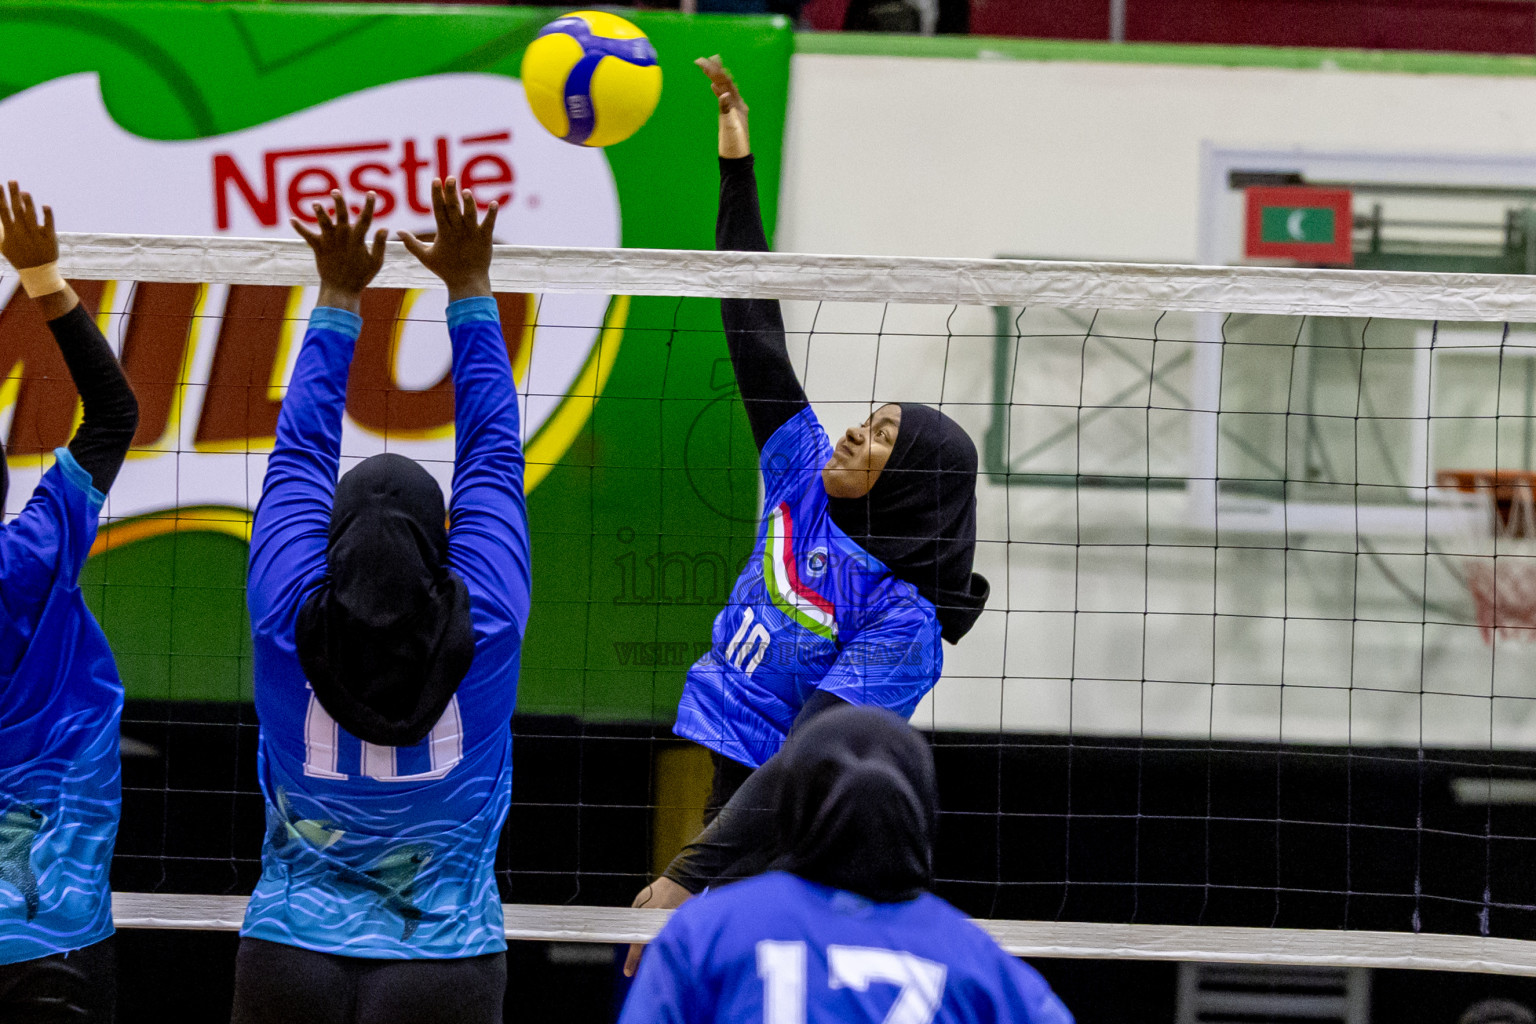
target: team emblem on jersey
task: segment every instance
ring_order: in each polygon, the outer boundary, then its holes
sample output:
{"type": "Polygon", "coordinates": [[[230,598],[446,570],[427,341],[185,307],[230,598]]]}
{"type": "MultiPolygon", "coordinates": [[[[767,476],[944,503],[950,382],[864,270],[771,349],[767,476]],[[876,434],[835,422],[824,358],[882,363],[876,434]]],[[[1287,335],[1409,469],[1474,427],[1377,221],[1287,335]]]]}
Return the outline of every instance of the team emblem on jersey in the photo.
{"type": "Polygon", "coordinates": [[[816,548],[808,555],[806,563],[806,575],[811,578],[817,578],[825,574],[828,566],[828,551],[824,548],[816,548]]]}

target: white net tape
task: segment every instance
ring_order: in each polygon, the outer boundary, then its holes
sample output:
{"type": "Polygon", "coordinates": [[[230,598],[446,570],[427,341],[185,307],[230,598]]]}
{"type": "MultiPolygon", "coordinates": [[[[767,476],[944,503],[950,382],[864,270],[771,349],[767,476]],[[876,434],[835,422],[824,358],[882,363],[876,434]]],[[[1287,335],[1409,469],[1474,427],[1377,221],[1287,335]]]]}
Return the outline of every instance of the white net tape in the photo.
{"type": "MultiPolygon", "coordinates": [[[[1066,309],[1175,309],[1190,312],[1294,314],[1497,322],[1536,322],[1536,279],[1520,276],[1000,260],[509,246],[497,246],[491,281],[496,290],[713,297],[732,297],[1003,306],[1037,305],[1066,309]]],[[[65,233],[60,264],[67,276],[97,280],[140,278],[172,282],[314,285],[313,257],[303,241],[65,233]]],[[[437,287],[439,281],[394,242],[375,284],[381,287],[437,287]]]]}
{"type": "MultiPolygon", "coordinates": [[[[1536,976],[1536,944],[1510,939],[1385,932],[977,920],[1005,950],[1018,956],[1442,970],[1536,976]]],[[[671,911],[635,909],[504,904],[506,939],[557,942],[622,943],[651,940],[664,924],[671,911]]],[[[119,929],[238,931],[245,911],[246,897],[118,893],[113,898],[114,920],[119,929]]]]}

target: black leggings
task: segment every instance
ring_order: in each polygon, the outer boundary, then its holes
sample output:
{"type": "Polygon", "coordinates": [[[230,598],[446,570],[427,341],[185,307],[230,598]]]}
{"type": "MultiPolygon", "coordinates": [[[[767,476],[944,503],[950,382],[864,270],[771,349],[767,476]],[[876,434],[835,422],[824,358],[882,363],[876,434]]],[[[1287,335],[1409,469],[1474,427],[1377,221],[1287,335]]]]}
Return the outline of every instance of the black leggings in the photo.
{"type": "Polygon", "coordinates": [[[237,955],[233,1024],[497,1024],[501,1024],[507,970],[504,952],[457,959],[384,960],[339,956],[251,938],[241,938],[237,955]]]}
{"type": "Polygon", "coordinates": [[[82,949],[13,964],[0,965],[0,1020],[10,1024],[112,1024],[116,997],[116,965],[114,940],[109,938],[82,949]]]}

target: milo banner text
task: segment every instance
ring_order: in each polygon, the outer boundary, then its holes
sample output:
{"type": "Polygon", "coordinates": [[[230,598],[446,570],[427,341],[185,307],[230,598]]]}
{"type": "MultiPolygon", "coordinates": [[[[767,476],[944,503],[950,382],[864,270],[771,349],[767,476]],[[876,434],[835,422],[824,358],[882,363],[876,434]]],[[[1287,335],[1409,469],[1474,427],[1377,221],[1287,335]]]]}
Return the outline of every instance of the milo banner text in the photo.
{"type": "MultiPolygon", "coordinates": [[[[15,178],[55,209],[61,230],[288,238],[290,217],[313,222],[312,204],[340,188],[354,205],[373,190],[381,227],[430,231],[429,182],[451,175],[500,208],[498,241],[542,245],[709,248],[716,190],[714,100],[691,59],[721,52],[750,93],[765,216],[773,217],[792,33],[776,19],[636,16],[659,52],[665,83],[658,112],[636,137],[607,151],[557,141],[532,118],[515,74],[525,45],[559,10],[141,4],[0,4],[10,60],[0,86],[0,180],[15,178]]],[[[668,719],[683,677],[750,543],[756,501],[755,452],[735,398],[714,302],[622,296],[505,294],[497,298],[522,403],[534,552],[535,605],[523,661],[520,710],[610,719],[668,719]]],[[[316,288],[77,281],[124,364],[142,407],[134,449],[112,494],[86,579],[87,596],[112,641],[132,700],[249,700],[250,665],[242,589],[246,541],[282,399],[316,288]]],[[[348,391],[343,463],[389,449],[419,460],[449,488],[453,453],[453,405],[442,291],[371,290],[348,391]]],[[[46,329],[10,274],[0,280],[0,427],[12,476],[11,515],[78,422],[78,402],[46,329]]]]}

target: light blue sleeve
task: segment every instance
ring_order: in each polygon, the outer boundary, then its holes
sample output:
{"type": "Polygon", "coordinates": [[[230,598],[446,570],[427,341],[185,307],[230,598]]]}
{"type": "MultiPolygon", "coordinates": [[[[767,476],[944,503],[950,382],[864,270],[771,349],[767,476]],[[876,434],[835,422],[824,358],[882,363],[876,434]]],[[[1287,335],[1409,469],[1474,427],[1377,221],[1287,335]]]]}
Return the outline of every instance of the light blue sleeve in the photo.
{"type": "Polygon", "coordinates": [[[95,539],[99,513],[105,499],[66,447],[55,450],[56,463],[47,471],[21,512],[0,530],[0,673],[9,672],[24,650],[48,600],[58,586],[74,588],[95,539]]]}
{"type": "Polygon", "coordinates": [[[342,424],[349,370],[362,321],[354,312],[322,306],[313,312],[280,413],[276,435],[252,529],[247,597],[254,632],[286,633],[311,584],[324,571],[326,544],[339,465],[342,424]]]}
{"type": "Polygon", "coordinates": [[[455,302],[448,307],[448,327],[452,342],[456,421],[456,451],[450,519],[450,565],[463,578],[471,594],[477,636],[497,635],[510,629],[521,635],[526,627],[531,597],[531,565],[517,392],[494,298],[475,296],[455,302]]]}
{"type": "Polygon", "coordinates": [[[81,467],[66,447],[55,449],[55,464],[46,472],[23,510],[0,530],[0,580],[6,586],[28,587],[34,585],[50,587],[56,575],[77,581],[94,539],[99,514],[106,497],[94,487],[89,473],[81,467]]]}

